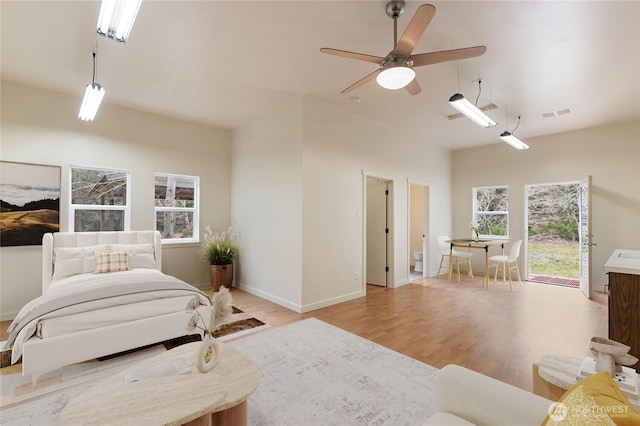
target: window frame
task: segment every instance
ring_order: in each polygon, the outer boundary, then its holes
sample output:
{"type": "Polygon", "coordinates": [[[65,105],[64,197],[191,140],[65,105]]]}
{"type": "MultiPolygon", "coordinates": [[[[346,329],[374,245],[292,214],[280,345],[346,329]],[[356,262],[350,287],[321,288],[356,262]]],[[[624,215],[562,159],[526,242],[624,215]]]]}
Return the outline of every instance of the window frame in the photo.
{"type": "MultiPolygon", "coordinates": [[[[76,211],[90,210],[103,211],[124,211],[124,216],[123,227],[122,231],[130,231],[131,217],[131,170],[108,167],[85,166],[79,165],[69,165],[69,197],[68,228],[70,232],[82,232],[75,230],[75,215],[76,211]],[[73,203],[73,190],[74,186],[73,177],[73,169],[79,169],[103,171],[111,171],[122,172],[126,175],[125,204],[121,205],[77,204],[73,203]]],[[[89,232],[97,232],[106,231],[102,229],[98,231],[86,231],[89,232]]]]}
{"type": "Polygon", "coordinates": [[[153,215],[154,230],[158,231],[157,226],[157,215],[161,212],[168,212],[172,211],[179,212],[193,212],[193,232],[192,237],[182,238],[161,238],[161,244],[191,244],[200,242],[199,235],[199,220],[200,198],[200,177],[198,176],[161,172],[154,172],[154,210],[153,215]],[[171,207],[155,206],[155,199],[156,178],[159,177],[174,177],[180,179],[194,179],[194,194],[193,207],[171,207]]]}
{"type": "MultiPolygon", "coordinates": [[[[504,239],[509,239],[510,217],[509,209],[510,203],[509,192],[509,185],[488,185],[490,186],[472,187],[472,194],[473,198],[472,205],[473,210],[472,215],[473,219],[472,222],[481,224],[480,217],[486,215],[504,215],[506,219],[506,235],[496,235],[483,233],[479,233],[479,238],[504,239]],[[478,191],[489,189],[506,189],[507,193],[507,210],[478,211],[478,191]]],[[[482,227],[480,227],[480,231],[482,231],[482,227]]]]}

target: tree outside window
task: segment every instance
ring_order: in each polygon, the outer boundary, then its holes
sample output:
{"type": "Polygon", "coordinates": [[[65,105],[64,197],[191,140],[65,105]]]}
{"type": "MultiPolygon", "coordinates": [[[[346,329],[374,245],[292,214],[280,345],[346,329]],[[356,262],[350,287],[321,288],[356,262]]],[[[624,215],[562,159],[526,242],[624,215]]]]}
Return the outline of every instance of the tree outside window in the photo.
{"type": "Polygon", "coordinates": [[[508,237],[509,221],[509,214],[508,209],[509,205],[508,190],[508,186],[493,186],[491,187],[483,187],[473,188],[474,202],[474,222],[479,223],[479,231],[480,237],[508,237]]]}
{"type": "Polygon", "coordinates": [[[155,229],[161,233],[163,242],[199,242],[198,218],[199,204],[199,177],[160,173],[155,173],[155,229]]]}
{"type": "Polygon", "coordinates": [[[71,196],[69,214],[70,229],[76,232],[99,231],[126,231],[130,229],[129,198],[129,186],[130,172],[125,170],[92,168],[77,166],[71,166],[71,196]]]}

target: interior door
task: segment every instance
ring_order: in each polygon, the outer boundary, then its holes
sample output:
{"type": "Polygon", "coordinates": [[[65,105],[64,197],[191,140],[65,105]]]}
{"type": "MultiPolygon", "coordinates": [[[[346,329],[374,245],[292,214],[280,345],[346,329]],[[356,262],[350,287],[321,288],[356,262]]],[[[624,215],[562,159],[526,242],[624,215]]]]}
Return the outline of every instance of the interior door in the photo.
{"type": "Polygon", "coordinates": [[[388,182],[377,178],[367,178],[366,226],[366,283],[381,286],[387,286],[388,267],[387,258],[388,231],[387,216],[388,182]]]}
{"type": "Polygon", "coordinates": [[[580,192],[579,200],[580,206],[579,210],[580,214],[579,220],[580,252],[580,288],[587,298],[591,299],[592,287],[592,254],[591,247],[596,244],[591,240],[593,239],[591,221],[591,175],[580,182],[580,192]]]}

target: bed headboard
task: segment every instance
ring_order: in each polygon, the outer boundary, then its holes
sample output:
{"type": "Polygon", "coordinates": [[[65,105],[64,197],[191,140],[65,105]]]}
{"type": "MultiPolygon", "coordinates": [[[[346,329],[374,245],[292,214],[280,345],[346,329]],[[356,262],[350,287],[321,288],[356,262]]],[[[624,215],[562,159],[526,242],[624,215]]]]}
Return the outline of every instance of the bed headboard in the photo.
{"type": "Polygon", "coordinates": [[[155,262],[158,270],[161,270],[162,253],[161,246],[161,234],[157,231],[125,231],[121,232],[66,232],[46,233],[43,235],[42,254],[42,291],[45,292],[51,283],[53,274],[54,248],[61,247],[84,247],[105,244],[144,244],[149,243],[153,245],[154,250],[155,262]]]}

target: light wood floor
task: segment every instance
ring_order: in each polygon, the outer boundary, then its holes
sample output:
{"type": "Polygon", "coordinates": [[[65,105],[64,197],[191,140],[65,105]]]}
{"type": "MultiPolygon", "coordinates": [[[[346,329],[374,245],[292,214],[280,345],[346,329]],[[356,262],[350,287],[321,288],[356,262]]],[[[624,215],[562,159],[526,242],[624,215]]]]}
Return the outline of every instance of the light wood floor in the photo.
{"type": "MultiPolygon", "coordinates": [[[[367,296],[304,314],[300,314],[237,289],[232,290],[234,305],[273,327],[277,327],[308,317],[314,317],[436,367],[440,368],[451,363],[461,365],[527,390],[531,390],[531,364],[547,353],[561,353],[582,358],[587,352],[590,338],[594,336],[608,337],[607,296],[599,293],[590,301],[577,289],[534,283],[515,284],[513,294],[508,289],[508,284],[491,282],[489,291],[481,289],[481,278],[463,278],[461,284],[448,284],[445,279],[421,279],[395,290],[367,285],[367,296]]],[[[7,321],[0,324],[0,340],[6,340],[7,321]]]]}

